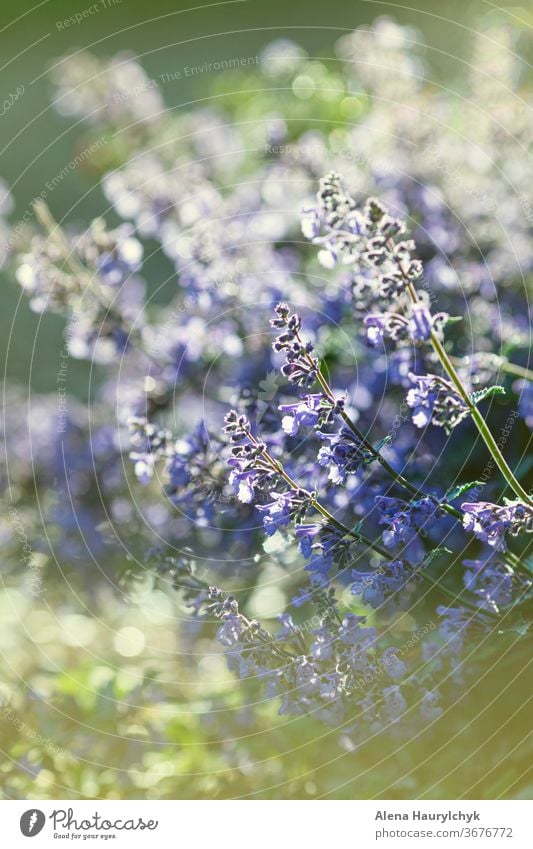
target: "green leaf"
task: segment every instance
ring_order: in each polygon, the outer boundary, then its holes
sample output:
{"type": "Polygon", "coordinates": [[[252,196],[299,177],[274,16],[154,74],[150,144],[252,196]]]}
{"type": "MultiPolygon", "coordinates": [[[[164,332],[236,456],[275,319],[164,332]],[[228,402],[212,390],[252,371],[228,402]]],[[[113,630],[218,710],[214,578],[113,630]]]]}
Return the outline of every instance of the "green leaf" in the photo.
{"type": "Polygon", "coordinates": [[[441,546],[434,549],[427,554],[423,561],[423,566],[429,565],[439,556],[444,554],[451,555],[453,552],[445,546],[441,546]]]}
{"type": "Polygon", "coordinates": [[[480,486],[484,486],[484,482],[477,480],[457,485],[447,492],[445,497],[446,501],[450,502],[456,499],[466,492],[476,487],[480,486]]]}
{"type": "Polygon", "coordinates": [[[485,387],[484,389],[474,392],[470,395],[470,399],[474,405],[478,405],[482,401],[486,399],[495,395],[501,395],[505,394],[505,390],[503,386],[499,385],[494,385],[489,387],[485,387]]]}

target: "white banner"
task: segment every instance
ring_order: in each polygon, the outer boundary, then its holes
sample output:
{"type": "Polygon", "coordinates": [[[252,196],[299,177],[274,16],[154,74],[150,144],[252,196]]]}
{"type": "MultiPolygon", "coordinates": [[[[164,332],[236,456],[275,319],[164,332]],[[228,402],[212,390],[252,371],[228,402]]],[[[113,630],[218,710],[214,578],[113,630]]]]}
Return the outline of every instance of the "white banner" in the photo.
{"type": "Polygon", "coordinates": [[[307,849],[328,849],[335,841],[347,849],[366,849],[371,846],[420,848],[433,847],[500,847],[508,849],[529,849],[533,846],[532,825],[533,803],[529,801],[265,801],[111,801],[21,801],[2,801],[2,846],[8,849],[15,847],[56,847],[68,844],[126,847],[169,846],[212,846],[218,849],[236,849],[248,845],[256,849],[285,849],[292,846],[307,849]]]}

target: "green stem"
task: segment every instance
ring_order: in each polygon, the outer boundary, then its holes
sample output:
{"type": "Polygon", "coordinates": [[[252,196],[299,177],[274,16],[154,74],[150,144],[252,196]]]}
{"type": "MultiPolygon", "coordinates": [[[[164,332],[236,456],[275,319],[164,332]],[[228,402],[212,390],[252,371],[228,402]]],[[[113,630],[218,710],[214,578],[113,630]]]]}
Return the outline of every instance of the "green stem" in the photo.
{"type": "MultiPolygon", "coordinates": [[[[401,486],[419,498],[428,497],[427,493],[415,486],[399,472],[397,472],[394,468],[373,445],[357,426],[346,412],[343,409],[339,414],[347,426],[362,444],[387,473],[393,479],[401,486]]],[[[331,402],[335,403],[335,397],[326,379],[322,374],[319,366],[317,373],[317,379],[324,393],[331,402]]],[[[462,517],[459,511],[450,504],[442,503],[441,507],[456,518],[461,519],[462,517]]],[[[309,362],[314,368],[314,362],[312,357],[307,351],[305,355],[309,362]]],[[[305,346],[301,337],[297,334],[298,340],[305,351],[305,346]]]]}
{"type": "MultiPolygon", "coordinates": [[[[507,463],[483,417],[476,406],[471,400],[461,381],[453,364],[437,334],[432,329],[430,339],[433,348],[444,370],[469,410],[470,414],[492,457],[508,485],[523,502],[530,505],[533,503],[531,498],[518,481],[507,463]]],[[[409,280],[407,289],[413,303],[419,303],[418,294],[413,284],[409,280]]]]}
{"type": "MultiPolygon", "coordinates": [[[[395,470],[365,436],[344,410],[340,414],[346,424],[354,434],[394,480],[399,484],[419,498],[429,498],[428,494],[410,483],[406,478],[395,470]]],[[[317,373],[317,379],[322,389],[331,402],[335,404],[335,397],[326,379],[322,374],[319,365],[317,373]]],[[[442,509],[462,523],[463,516],[461,512],[447,502],[439,502],[442,509]]],[[[503,555],[504,560],[510,565],[522,569],[522,564],[510,551],[506,551],[503,555]]],[[[314,362],[310,353],[306,352],[306,357],[310,365],[314,367],[314,362]]],[[[297,339],[305,350],[305,344],[298,333],[297,339]]],[[[466,400],[470,405],[470,400],[466,395],[466,400]]]]}
{"type": "MultiPolygon", "coordinates": [[[[296,482],[285,470],[282,464],[271,456],[266,448],[263,448],[249,431],[248,438],[258,448],[262,456],[269,464],[285,481],[293,490],[299,490],[308,496],[314,508],[331,524],[344,534],[363,544],[389,562],[392,554],[380,545],[359,532],[351,530],[340,521],[335,518],[320,501],[296,482]]],[[[426,572],[420,569],[417,573],[421,578],[435,588],[440,590],[456,603],[461,598],[461,594],[456,594],[438,581],[429,576],[426,572]]],[[[461,599],[461,603],[472,611],[479,612],[478,607],[465,599],[461,599]]]]}
{"type": "Polygon", "coordinates": [[[533,383],[533,371],[517,364],[511,362],[507,360],[504,360],[501,366],[503,370],[509,373],[523,378],[533,383]]]}
{"type": "MultiPolygon", "coordinates": [[[[497,356],[498,366],[502,371],[521,377],[533,383],[533,372],[529,369],[514,363],[508,360],[503,357],[497,356]]],[[[454,357],[450,356],[450,359],[453,364],[457,366],[463,366],[468,365],[469,358],[467,356],[464,361],[461,357],[454,357]]]]}
{"type": "Polygon", "coordinates": [[[524,503],[531,505],[533,501],[514,475],[500,450],[498,445],[479,410],[472,402],[441,342],[432,330],[431,337],[431,344],[444,370],[455,387],[460,396],[469,409],[471,416],[491,455],[508,485],[524,503]]]}

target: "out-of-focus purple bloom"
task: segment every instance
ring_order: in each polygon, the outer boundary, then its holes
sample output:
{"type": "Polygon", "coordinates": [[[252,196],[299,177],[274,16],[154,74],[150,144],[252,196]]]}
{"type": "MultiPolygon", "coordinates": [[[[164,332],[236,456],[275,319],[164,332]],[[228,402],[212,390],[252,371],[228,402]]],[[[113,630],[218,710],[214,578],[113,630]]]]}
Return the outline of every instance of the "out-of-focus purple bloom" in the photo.
{"type": "Polygon", "coordinates": [[[472,616],[466,608],[460,607],[455,608],[442,606],[438,606],[436,611],[440,618],[439,629],[439,633],[445,644],[445,652],[455,656],[460,655],[467,632],[472,620],[472,616]]]}
{"type": "Polygon", "coordinates": [[[513,387],[514,391],[519,395],[519,412],[528,427],[533,430],[533,382],[528,380],[520,380],[514,382],[513,387]]]}
{"type": "Polygon", "coordinates": [[[390,721],[395,723],[401,719],[402,715],[407,709],[407,703],[400,689],[399,685],[394,685],[383,690],[385,708],[390,721]]]}
{"type": "Polygon", "coordinates": [[[230,614],[225,617],[223,622],[217,631],[217,637],[221,644],[228,647],[238,644],[243,633],[247,630],[241,616],[238,614],[230,614]]]}
{"type": "Polygon", "coordinates": [[[394,647],[390,647],[382,653],[380,661],[381,665],[385,668],[386,673],[394,680],[398,680],[404,677],[407,671],[407,665],[402,661],[398,655],[398,649],[394,647]]]}
{"type": "Polygon", "coordinates": [[[524,592],[530,583],[514,573],[510,567],[503,563],[486,558],[485,560],[466,560],[462,562],[466,568],[463,579],[466,588],[478,596],[480,608],[498,613],[501,607],[509,606],[512,602],[515,584],[520,584],[524,592]]]}
{"type": "Polygon", "coordinates": [[[390,598],[403,589],[410,578],[405,563],[401,560],[394,560],[371,571],[353,573],[354,582],[351,586],[352,595],[360,596],[362,601],[376,609],[380,607],[390,598]]]}
{"type": "Polygon", "coordinates": [[[326,626],[323,626],[313,632],[314,640],[310,647],[310,652],[314,659],[322,661],[330,661],[334,656],[334,647],[333,643],[334,639],[330,628],[326,626]]]}
{"type": "Polygon", "coordinates": [[[321,583],[325,583],[334,565],[333,557],[332,553],[318,548],[316,551],[312,551],[308,562],[305,567],[305,571],[311,573],[312,580],[321,583]]]}

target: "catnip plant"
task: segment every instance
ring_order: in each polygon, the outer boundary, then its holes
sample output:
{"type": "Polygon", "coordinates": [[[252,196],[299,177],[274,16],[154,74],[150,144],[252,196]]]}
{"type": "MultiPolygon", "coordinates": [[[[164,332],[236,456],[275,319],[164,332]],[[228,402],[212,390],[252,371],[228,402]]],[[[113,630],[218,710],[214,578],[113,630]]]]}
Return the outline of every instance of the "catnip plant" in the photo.
{"type": "MultiPolygon", "coordinates": [[[[310,715],[363,739],[376,733],[408,734],[437,720],[498,634],[527,634],[531,617],[533,507],[527,467],[499,431],[516,428],[527,444],[532,422],[532,373],[524,359],[530,337],[521,276],[532,272],[528,218],[500,163],[513,161],[513,182],[528,174],[527,156],[514,143],[528,133],[521,114],[503,94],[520,76],[510,69],[493,98],[509,131],[497,137],[478,113],[487,96],[481,71],[460,107],[426,82],[423,60],[406,31],[386,18],[339,40],[336,67],[330,70],[289,41],[266,47],[258,71],[212,107],[176,114],[165,111],[162,91],[129,56],[103,61],[84,53],[65,58],[55,75],[57,110],[112,138],[99,165],[104,197],[121,223],[110,228],[101,216],[84,231],[57,222],[43,202],[34,206],[37,229],[16,254],[16,276],[34,311],[64,316],[67,356],[95,363],[103,376],[89,412],[73,402],[57,445],[49,403],[40,399],[39,450],[30,470],[28,446],[11,437],[21,492],[30,488],[33,474],[54,492],[44,511],[58,552],[70,558],[81,526],[87,559],[122,561],[178,592],[189,612],[179,636],[186,645],[200,636],[216,639],[241,685],[276,701],[281,715],[310,715]],[[155,243],[173,287],[168,303],[153,306],[145,260],[155,243]],[[275,568],[284,603],[258,616],[253,605],[268,568],[275,568]],[[474,165],[456,128],[473,127],[488,159],[485,171],[474,165]],[[304,110],[297,89],[302,76],[333,95],[304,110]],[[353,121],[339,129],[339,112],[355,104],[355,91],[363,92],[353,121]],[[438,115],[440,132],[426,115],[438,115]],[[471,326],[465,330],[465,299],[471,326]]],[[[480,44],[477,66],[491,62],[480,44]]]]}

